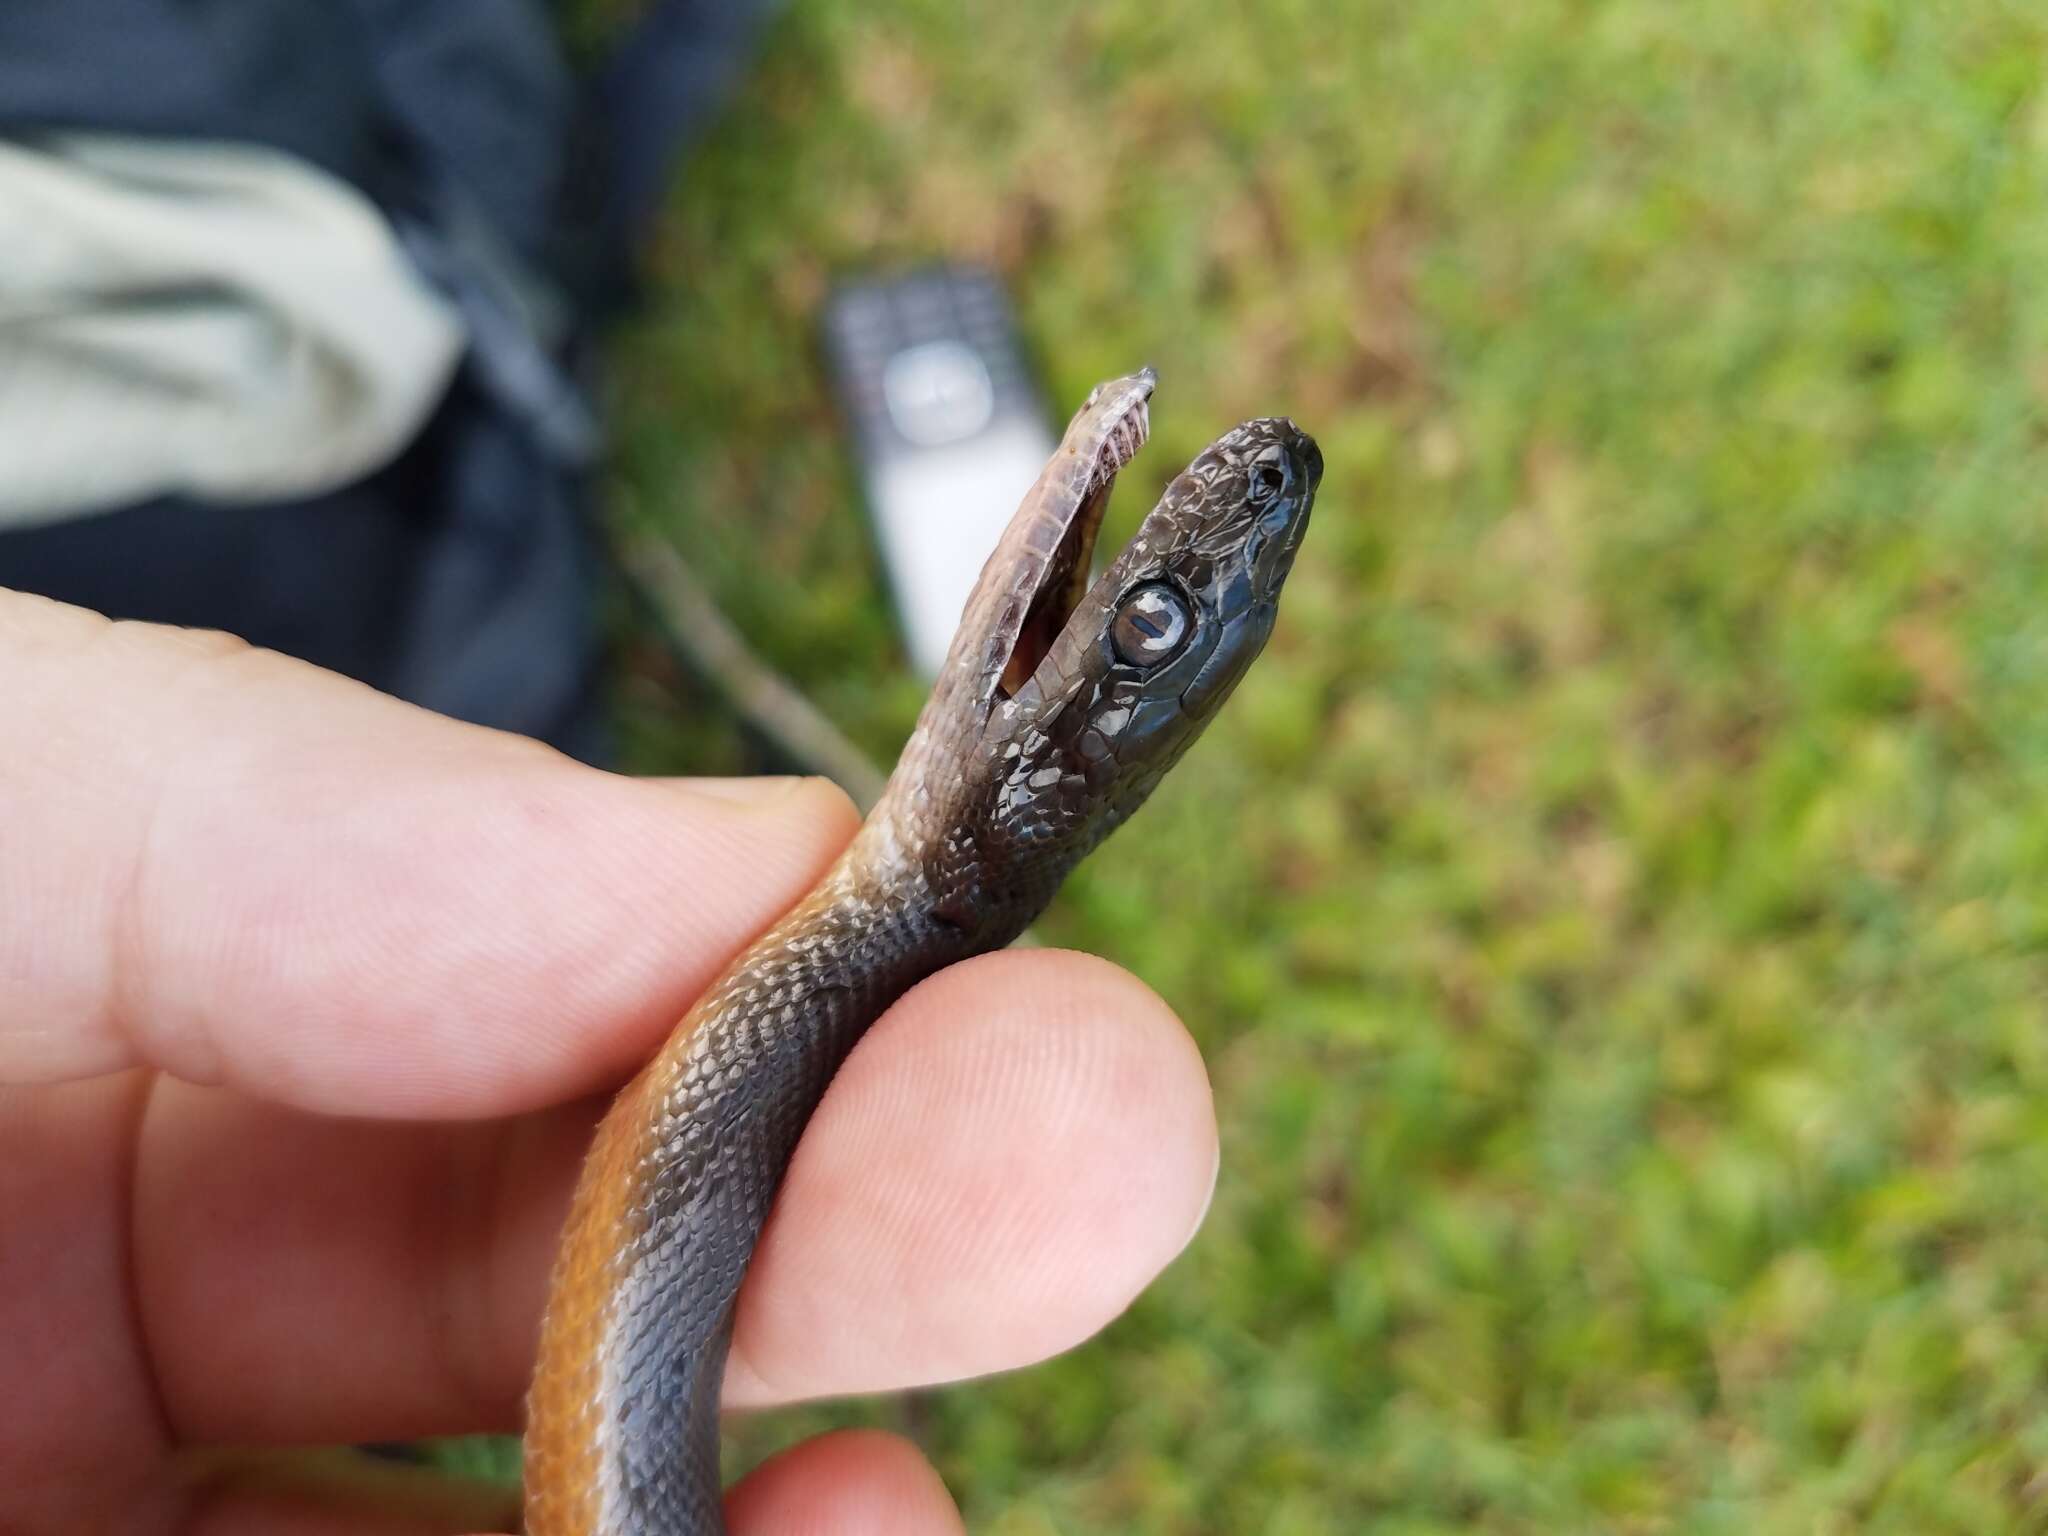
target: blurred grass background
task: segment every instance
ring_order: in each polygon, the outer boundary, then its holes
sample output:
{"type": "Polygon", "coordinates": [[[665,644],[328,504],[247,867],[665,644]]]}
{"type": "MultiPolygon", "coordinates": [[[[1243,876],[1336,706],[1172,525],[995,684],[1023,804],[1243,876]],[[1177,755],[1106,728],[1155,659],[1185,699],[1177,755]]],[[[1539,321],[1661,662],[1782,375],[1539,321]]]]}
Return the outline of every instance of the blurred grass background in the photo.
{"type": "MultiPolygon", "coordinates": [[[[651,308],[616,345],[619,501],[682,547],[758,645],[881,759],[892,758],[924,692],[902,664],[814,343],[817,306],[835,273],[944,257],[987,261],[1006,276],[1062,412],[1097,379],[1151,360],[1162,370],[1154,443],[1129,472],[1105,539],[1120,539],[1178,464],[1237,418],[1285,411],[1320,437],[1326,485],[1272,648],[1230,710],[1137,822],[1073,879],[1042,931],[1136,970],[1183,1013],[1211,1063],[1225,1140],[1217,1204],[1191,1250],[1106,1337],[1043,1369],[892,1403],[779,1415],[741,1428],[736,1466],[828,1421],[910,1424],[983,1534],[2048,1531],[2048,507],[2048,22],[2016,2],[1594,0],[959,4],[798,0],[672,203],[651,308]]],[[[631,638],[620,709],[636,769],[743,770],[739,733],[631,638]]]]}

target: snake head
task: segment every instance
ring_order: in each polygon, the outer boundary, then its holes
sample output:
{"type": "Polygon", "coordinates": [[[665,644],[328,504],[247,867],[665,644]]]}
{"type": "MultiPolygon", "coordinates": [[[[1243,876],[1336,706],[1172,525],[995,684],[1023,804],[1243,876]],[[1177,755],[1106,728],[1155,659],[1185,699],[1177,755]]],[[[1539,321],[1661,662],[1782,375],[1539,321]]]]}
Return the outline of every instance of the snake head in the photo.
{"type": "Polygon", "coordinates": [[[1142,438],[1150,369],[1097,388],[990,561],[955,642],[952,685],[935,693],[904,766],[922,779],[910,792],[930,833],[921,842],[934,912],[984,944],[1024,926],[1070,867],[1132,813],[1204,728],[1263,648],[1275,621],[1278,598],[1306,529],[1324,464],[1314,440],[1284,417],[1247,421],[1213,443],[1173,480],[1130,542],[1091,585],[1085,572],[1109,483],[1142,438]]]}
{"type": "MultiPolygon", "coordinates": [[[[1279,595],[1304,536],[1324,465],[1317,445],[1289,419],[1265,418],[1244,423],[1210,445],[1171,483],[1132,539],[1082,598],[1028,681],[1009,698],[992,723],[1029,784],[1057,766],[1089,820],[1107,820],[1104,832],[1128,815],[1207,724],[1262,650],[1275,622],[1279,595]]],[[[1012,802],[1021,811],[1029,798],[1012,792],[1012,802]]]]}

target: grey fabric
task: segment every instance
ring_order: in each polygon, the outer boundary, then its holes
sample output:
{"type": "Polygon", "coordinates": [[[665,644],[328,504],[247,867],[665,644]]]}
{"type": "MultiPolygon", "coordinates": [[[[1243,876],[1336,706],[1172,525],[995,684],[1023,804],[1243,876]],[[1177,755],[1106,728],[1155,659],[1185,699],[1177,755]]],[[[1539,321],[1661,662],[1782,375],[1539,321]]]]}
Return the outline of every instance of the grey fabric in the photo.
{"type": "Polygon", "coordinates": [[[258,146],[57,133],[27,143],[0,141],[0,422],[0,526],[51,520],[178,492],[237,503],[300,497],[337,487],[385,464],[415,437],[445,390],[463,345],[455,307],[427,286],[378,213],[354,188],[295,158],[258,146]]]}

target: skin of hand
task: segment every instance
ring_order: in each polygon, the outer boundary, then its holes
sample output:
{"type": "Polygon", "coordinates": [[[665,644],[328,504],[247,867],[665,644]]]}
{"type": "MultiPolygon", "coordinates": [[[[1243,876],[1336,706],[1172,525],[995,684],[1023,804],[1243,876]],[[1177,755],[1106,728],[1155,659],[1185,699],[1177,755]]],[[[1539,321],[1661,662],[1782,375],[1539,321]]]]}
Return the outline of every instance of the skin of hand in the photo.
{"type": "MultiPolygon", "coordinates": [[[[148,1536],[450,1532],[509,1527],[511,1506],[310,1447],[517,1428],[554,1239],[587,1138],[608,1097],[734,952],[817,878],[855,826],[845,797],[817,780],[635,781],[576,765],[531,742],[452,722],[221,635],[121,624],[38,599],[0,593],[0,1380],[0,1528],[15,1536],[102,1530],[148,1536]]],[[[725,1397],[735,1408],[932,1383],[1023,1365],[1073,1345],[1112,1319],[1193,1234],[1212,1190],[1218,1145],[1208,1085],[1195,1048],[1164,1004],[1129,975],[1083,954],[995,954],[941,972],[893,1008],[853,1053],[805,1135],[742,1296],[725,1397]]],[[[962,1528],[938,1476],[906,1441],[865,1431],[814,1439],[757,1469],[728,1496],[734,1536],[939,1536],[962,1528]]]]}

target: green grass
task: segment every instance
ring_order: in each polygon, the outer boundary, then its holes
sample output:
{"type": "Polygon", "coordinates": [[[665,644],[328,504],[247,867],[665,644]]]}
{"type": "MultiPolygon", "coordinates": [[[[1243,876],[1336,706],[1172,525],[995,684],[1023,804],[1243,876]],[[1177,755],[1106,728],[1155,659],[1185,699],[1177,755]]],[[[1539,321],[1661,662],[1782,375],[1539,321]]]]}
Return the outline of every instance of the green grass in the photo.
{"type": "MultiPolygon", "coordinates": [[[[881,757],[893,755],[922,695],[897,651],[814,346],[816,305],[835,272],[941,256],[989,260],[1007,276],[1062,409],[1099,377],[1157,363],[1156,439],[1126,478],[1112,539],[1202,442],[1244,415],[1289,412],[1321,439],[1326,487],[1272,647],[1229,711],[1143,815],[1076,876],[1043,930],[1136,970],[1183,1013],[1210,1060],[1225,1134],[1220,1194],[1198,1243],[1107,1336],[1052,1366],[895,1405],[779,1417],[743,1432],[745,1456],[848,1415],[914,1423],[979,1533],[1978,1533],[2048,1529],[2048,69],[2048,23],[2021,3],[1308,3],[872,4],[806,0],[777,28],[758,76],[684,179],[665,227],[654,308],[618,346],[619,491],[684,546],[764,650],[881,757]]],[[[712,708],[628,679],[622,709],[638,767],[730,770],[741,748],[712,708]]]]}

